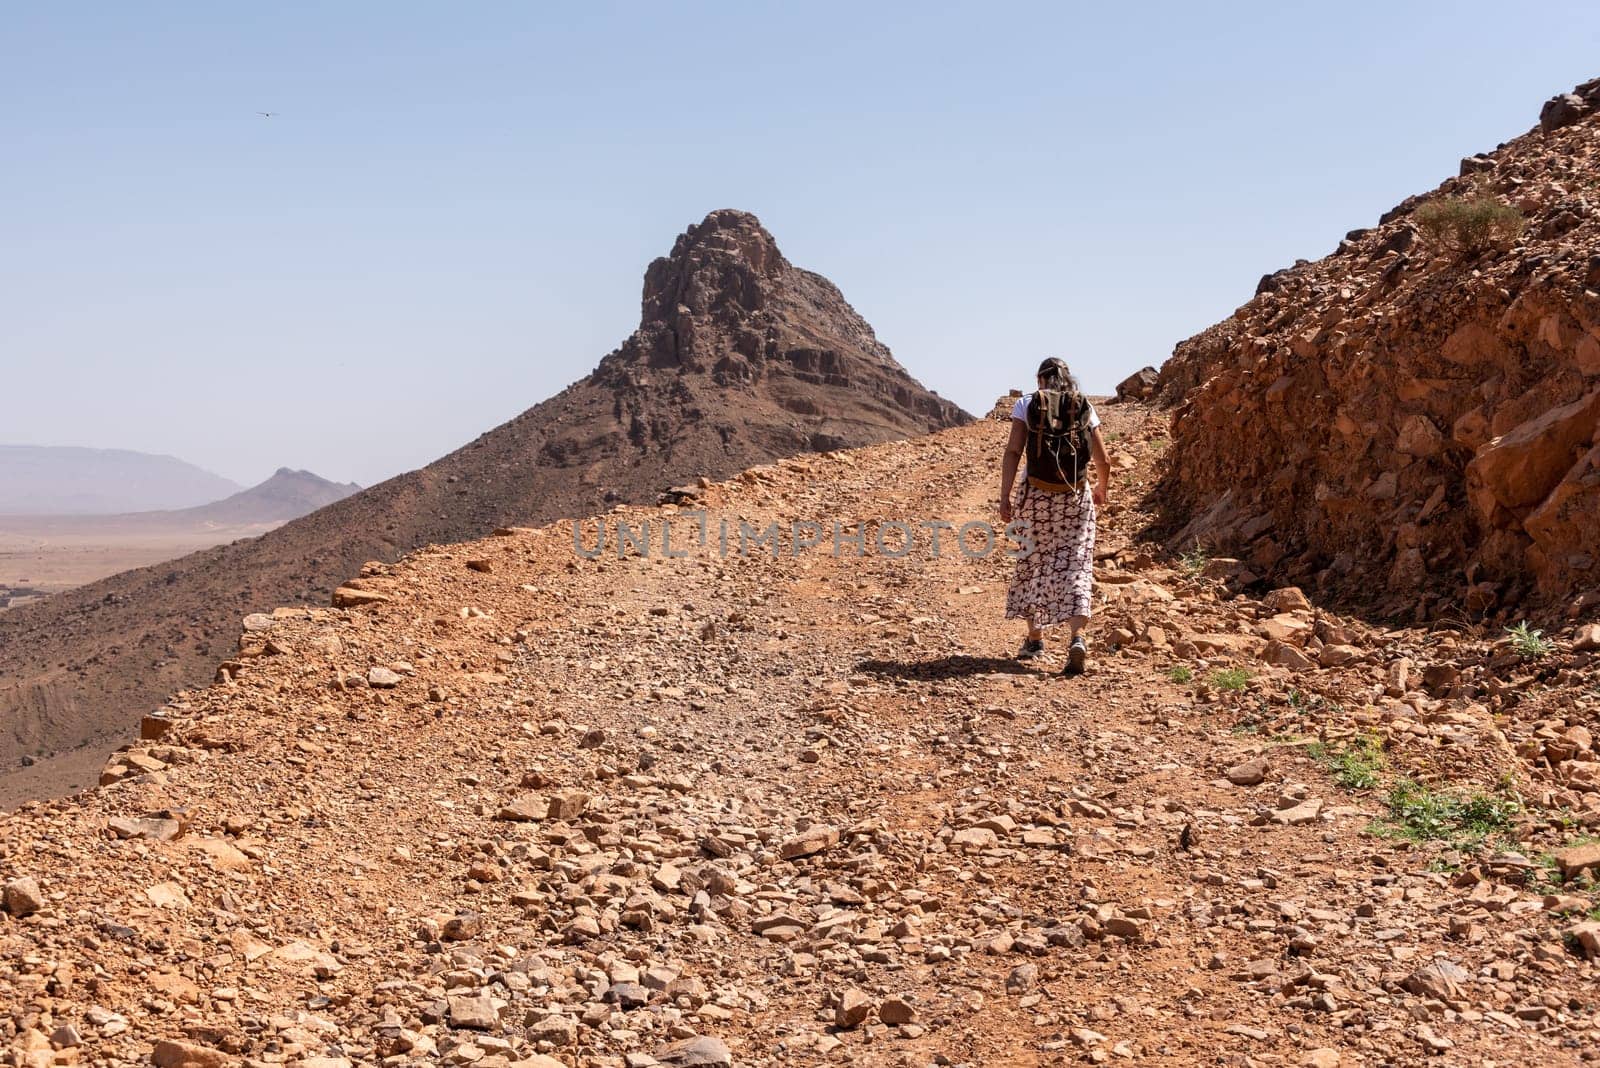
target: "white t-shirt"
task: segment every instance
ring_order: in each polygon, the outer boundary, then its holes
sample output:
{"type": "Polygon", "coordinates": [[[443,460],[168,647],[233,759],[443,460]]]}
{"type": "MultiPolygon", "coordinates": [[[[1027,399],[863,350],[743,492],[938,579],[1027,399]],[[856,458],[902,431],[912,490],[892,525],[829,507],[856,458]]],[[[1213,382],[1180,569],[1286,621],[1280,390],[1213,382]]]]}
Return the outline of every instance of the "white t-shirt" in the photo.
{"type": "MultiPolygon", "coordinates": [[[[1018,399],[1012,410],[1012,418],[1026,422],[1028,409],[1032,399],[1033,394],[1027,394],[1018,399]]],[[[1091,431],[1100,426],[1100,419],[1092,404],[1088,404],[1088,426],[1091,431]]]]}

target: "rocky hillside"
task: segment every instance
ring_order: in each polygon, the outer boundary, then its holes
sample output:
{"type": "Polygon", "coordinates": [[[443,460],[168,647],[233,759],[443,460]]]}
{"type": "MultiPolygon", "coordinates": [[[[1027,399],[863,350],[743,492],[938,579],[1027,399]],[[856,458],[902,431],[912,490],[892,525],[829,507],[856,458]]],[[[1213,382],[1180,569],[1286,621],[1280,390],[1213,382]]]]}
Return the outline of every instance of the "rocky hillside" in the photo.
{"type": "Polygon", "coordinates": [[[623,508],[582,525],[591,546],[600,521],[651,530],[652,553],[575,554],[570,524],[520,530],[362,568],[328,605],[245,616],[213,685],[175,695],[84,797],[27,805],[0,823],[0,1059],[16,1065],[447,1064],[492,1068],[1113,1063],[1310,1065],[1590,1063],[1600,1044],[1600,846],[1600,768],[1593,731],[1600,708],[1600,628],[1555,634],[1544,652],[1420,630],[1380,630],[1315,609],[1291,587],[1258,600],[1133,540],[1151,518],[1128,506],[1150,489],[1166,419],[1138,403],[1103,409],[1117,470],[1099,549],[1096,655],[1085,678],[1060,678],[1060,641],[1042,665],[1011,661],[1020,631],[999,624],[1010,563],[1000,552],[933,550],[930,522],[990,521],[1003,419],[867,449],[784,460],[699,489],[709,537],[677,506],[623,508]],[[846,540],[790,552],[720,550],[722,521],[758,529],[837,521],[846,540]],[[661,555],[664,522],[684,557],[661,555]],[[902,556],[895,520],[918,531],[902,556]]]}
{"type": "Polygon", "coordinates": [[[1170,469],[1163,487],[1173,545],[1244,555],[1255,572],[1341,594],[1385,611],[1427,618],[1515,618],[1539,599],[1577,615],[1600,602],[1600,555],[1592,535],[1600,520],[1600,90],[1599,80],[1546,104],[1539,127],[1496,149],[1461,161],[1459,175],[1385,213],[1376,225],[1349,232],[1331,255],[1265,276],[1255,296],[1228,319],[1178,346],[1162,373],[1162,395],[1174,410],[1170,469]]]}
{"type": "Polygon", "coordinates": [[[721,477],[779,456],[912,436],[966,421],[967,415],[912,380],[830,282],[789,264],[754,215],[718,210],[679,237],[670,255],[652,262],[646,273],[641,327],[590,376],[437,462],[346,498],[268,534],[104,580],[0,615],[0,769],[16,769],[21,756],[91,746],[76,762],[41,760],[0,780],[0,801],[49,794],[86,781],[109,739],[119,740],[172,691],[210,678],[217,660],[231,650],[238,615],[292,603],[325,604],[334,586],[370,560],[389,561],[418,546],[460,541],[504,525],[588,514],[620,501],[653,501],[665,488],[700,477],[721,477]]]}

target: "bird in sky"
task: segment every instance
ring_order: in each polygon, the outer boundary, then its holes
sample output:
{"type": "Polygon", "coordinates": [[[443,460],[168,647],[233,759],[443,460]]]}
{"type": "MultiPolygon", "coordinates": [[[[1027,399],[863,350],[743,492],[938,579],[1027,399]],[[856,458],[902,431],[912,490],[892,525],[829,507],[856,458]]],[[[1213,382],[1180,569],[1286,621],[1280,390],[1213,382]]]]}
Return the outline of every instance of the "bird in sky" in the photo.
{"type": "Polygon", "coordinates": [[[257,114],[268,118],[276,116],[281,113],[265,112],[257,112],[257,114]]]}

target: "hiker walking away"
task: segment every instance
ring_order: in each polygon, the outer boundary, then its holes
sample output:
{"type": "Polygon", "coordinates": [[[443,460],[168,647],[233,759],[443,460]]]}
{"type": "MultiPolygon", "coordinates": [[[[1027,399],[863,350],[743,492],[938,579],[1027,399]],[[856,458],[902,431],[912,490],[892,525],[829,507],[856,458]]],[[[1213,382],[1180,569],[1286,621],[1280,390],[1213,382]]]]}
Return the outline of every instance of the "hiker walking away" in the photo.
{"type": "Polygon", "coordinates": [[[1109,482],[1109,464],[1099,429],[1100,419],[1063,360],[1045,359],[1037,371],[1038,391],[1019,399],[1013,409],[1010,434],[1002,461],[1000,512],[1002,522],[1023,524],[1033,545],[1033,552],[1019,558],[1006,600],[1006,618],[1025,618],[1029,628],[1017,659],[1031,660],[1043,653],[1043,627],[1067,623],[1071,638],[1064,675],[1082,674],[1088,655],[1083,631],[1090,617],[1097,507],[1106,504],[1109,482]],[[1026,457],[1025,478],[1017,484],[1018,465],[1026,457]],[[1095,480],[1092,489],[1089,480],[1089,459],[1094,460],[1095,480]]]}

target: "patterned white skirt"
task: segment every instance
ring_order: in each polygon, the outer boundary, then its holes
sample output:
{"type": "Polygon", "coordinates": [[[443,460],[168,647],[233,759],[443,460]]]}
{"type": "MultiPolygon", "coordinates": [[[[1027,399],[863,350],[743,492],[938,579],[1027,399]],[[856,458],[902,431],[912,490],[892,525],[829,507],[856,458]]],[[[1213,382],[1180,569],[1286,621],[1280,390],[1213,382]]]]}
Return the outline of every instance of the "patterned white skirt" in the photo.
{"type": "Polygon", "coordinates": [[[1033,552],[1018,559],[1006,602],[1006,618],[1023,618],[1040,627],[1064,622],[1076,616],[1090,617],[1097,511],[1088,479],[1080,491],[1055,493],[1041,490],[1019,478],[1020,488],[1013,491],[1013,518],[1032,540],[1033,552]]]}

